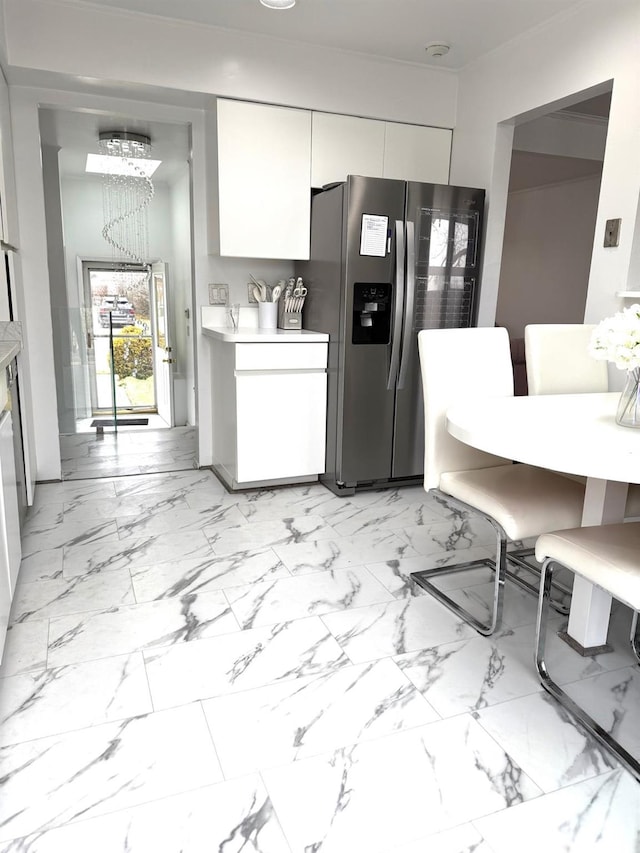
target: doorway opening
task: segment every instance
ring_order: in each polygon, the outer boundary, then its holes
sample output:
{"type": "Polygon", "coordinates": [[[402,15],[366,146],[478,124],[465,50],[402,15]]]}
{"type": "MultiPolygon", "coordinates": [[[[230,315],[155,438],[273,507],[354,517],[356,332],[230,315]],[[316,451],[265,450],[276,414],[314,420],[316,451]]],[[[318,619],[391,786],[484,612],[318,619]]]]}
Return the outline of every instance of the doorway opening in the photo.
{"type": "Polygon", "coordinates": [[[137,118],[119,113],[43,107],[39,109],[50,281],[61,469],[63,479],[80,479],[175,471],[198,467],[195,340],[193,333],[193,268],[191,196],[191,125],[137,118]],[[148,248],[140,262],[123,256],[103,236],[105,221],[103,177],[86,168],[101,133],[120,127],[151,138],[154,158],[161,162],[154,174],[154,194],[147,208],[148,248]],[[104,423],[99,434],[95,422],[104,423]]]}
{"type": "Polygon", "coordinates": [[[510,335],[516,394],[527,394],[527,385],[524,358],[524,329],[527,324],[546,323],[583,323],[584,317],[611,97],[610,90],[590,95],[576,95],[575,103],[517,123],[514,134],[495,324],[507,328],[510,335]]]}

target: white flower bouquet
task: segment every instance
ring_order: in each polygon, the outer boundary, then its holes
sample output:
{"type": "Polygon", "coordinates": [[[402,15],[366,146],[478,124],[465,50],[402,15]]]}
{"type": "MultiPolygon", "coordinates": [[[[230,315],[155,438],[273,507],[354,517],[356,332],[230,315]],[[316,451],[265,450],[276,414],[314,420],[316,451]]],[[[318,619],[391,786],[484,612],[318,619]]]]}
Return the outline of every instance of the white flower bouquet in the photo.
{"type": "Polygon", "coordinates": [[[616,365],[618,369],[627,371],[627,380],[621,395],[615,421],[622,426],[640,428],[640,304],[635,304],[604,320],[594,329],[589,346],[589,352],[595,359],[608,361],[616,365]]]}
{"type": "Polygon", "coordinates": [[[591,338],[589,350],[592,357],[599,360],[604,360],[614,363],[619,370],[634,370],[640,368],[640,304],[635,304],[610,317],[605,319],[595,328],[591,338]]]}

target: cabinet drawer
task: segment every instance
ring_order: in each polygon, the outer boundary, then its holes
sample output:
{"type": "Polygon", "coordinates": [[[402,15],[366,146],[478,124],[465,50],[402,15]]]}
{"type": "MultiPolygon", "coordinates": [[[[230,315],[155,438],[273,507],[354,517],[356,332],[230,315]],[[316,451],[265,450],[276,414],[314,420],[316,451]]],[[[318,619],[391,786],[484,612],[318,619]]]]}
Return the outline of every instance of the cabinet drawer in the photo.
{"type": "Polygon", "coordinates": [[[281,370],[326,369],[327,363],[327,343],[249,343],[247,344],[236,344],[236,353],[235,364],[236,370],[281,370]]]}

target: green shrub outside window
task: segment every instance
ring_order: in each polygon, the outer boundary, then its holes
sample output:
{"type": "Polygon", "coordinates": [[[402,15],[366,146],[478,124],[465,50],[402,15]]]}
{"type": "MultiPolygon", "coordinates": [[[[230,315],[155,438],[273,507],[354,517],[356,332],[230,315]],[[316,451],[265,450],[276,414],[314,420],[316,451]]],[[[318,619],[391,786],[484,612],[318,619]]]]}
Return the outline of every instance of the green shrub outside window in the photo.
{"type": "MultiPolygon", "coordinates": [[[[121,380],[129,376],[143,380],[153,375],[153,359],[151,338],[141,338],[141,329],[133,326],[124,326],[121,331],[121,335],[113,339],[114,373],[118,375],[121,380]]],[[[109,363],[112,357],[109,353],[109,363]]]]}

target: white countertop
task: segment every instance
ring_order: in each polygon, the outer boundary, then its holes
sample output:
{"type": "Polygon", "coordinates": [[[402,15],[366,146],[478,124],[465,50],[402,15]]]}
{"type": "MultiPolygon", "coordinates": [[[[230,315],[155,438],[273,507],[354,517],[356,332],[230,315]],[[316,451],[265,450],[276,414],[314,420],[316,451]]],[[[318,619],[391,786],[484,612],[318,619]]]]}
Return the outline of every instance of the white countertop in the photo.
{"type": "Polygon", "coordinates": [[[305,330],[264,329],[248,327],[240,327],[237,332],[233,332],[230,328],[222,326],[203,325],[202,330],[203,335],[217,340],[235,344],[242,343],[303,343],[328,342],[329,334],[305,330]]]}

